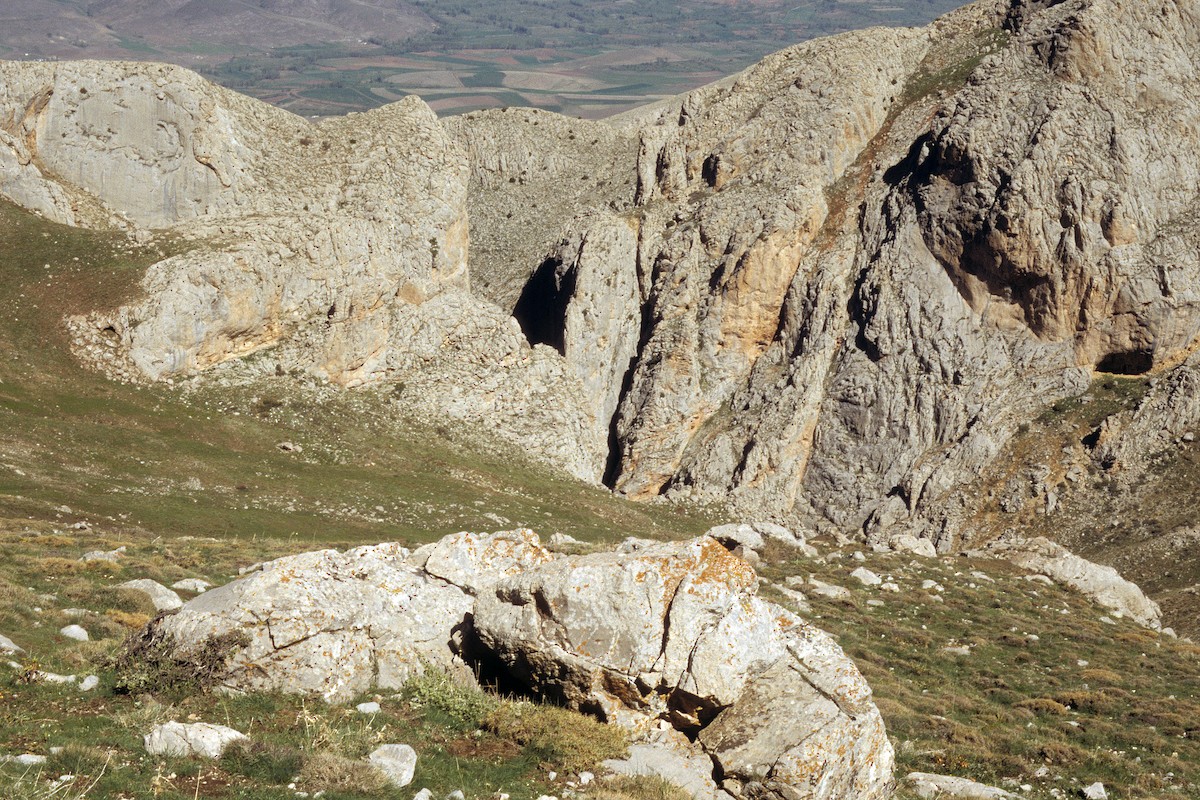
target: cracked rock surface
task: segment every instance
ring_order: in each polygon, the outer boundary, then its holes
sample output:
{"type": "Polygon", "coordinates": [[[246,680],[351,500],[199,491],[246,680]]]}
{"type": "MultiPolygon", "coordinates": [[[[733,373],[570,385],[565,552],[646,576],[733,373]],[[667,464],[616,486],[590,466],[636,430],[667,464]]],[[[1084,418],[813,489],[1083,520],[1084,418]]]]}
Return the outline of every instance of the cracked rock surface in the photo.
{"type": "Polygon", "coordinates": [[[475,603],[475,626],[481,642],[538,695],[554,697],[576,708],[599,710],[609,720],[639,730],[652,730],[655,720],[667,720],[675,729],[699,736],[697,748],[711,758],[726,790],[738,795],[790,798],[890,797],[893,753],[868,685],[831,637],[779,607],[758,597],[755,570],[712,538],[702,537],[685,543],[630,544],[615,552],[565,557],[498,583],[475,603]]]}

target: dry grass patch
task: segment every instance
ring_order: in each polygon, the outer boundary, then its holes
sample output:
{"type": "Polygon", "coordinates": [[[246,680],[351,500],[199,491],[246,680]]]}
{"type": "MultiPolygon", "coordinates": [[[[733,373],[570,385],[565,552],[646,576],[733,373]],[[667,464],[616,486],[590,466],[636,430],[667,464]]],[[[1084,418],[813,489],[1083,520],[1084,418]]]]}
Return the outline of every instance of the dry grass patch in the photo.
{"type": "Polygon", "coordinates": [[[300,772],[300,783],[309,791],[334,791],[351,793],[374,794],[381,792],[388,786],[388,779],[382,772],[364,761],[352,759],[334,753],[321,751],[312,754],[306,758],[300,772]]]}

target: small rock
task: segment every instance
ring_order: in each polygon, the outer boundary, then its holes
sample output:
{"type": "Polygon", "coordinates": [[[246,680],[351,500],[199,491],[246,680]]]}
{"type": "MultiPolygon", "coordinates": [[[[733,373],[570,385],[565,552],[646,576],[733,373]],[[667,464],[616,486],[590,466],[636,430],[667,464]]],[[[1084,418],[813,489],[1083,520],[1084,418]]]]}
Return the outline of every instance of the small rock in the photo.
{"type": "Polygon", "coordinates": [[[126,552],[126,547],[122,546],[110,551],[90,551],[86,553],[81,557],[81,561],[85,562],[98,561],[115,561],[126,552]]]}
{"type": "Polygon", "coordinates": [[[928,539],[922,538],[907,534],[894,536],[889,540],[889,545],[892,550],[898,552],[906,552],[922,557],[933,558],[937,556],[937,552],[933,542],[928,539]]]}
{"type": "Polygon", "coordinates": [[[866,561],[866,557],[864,553],[860,551],[855,551],[852,556],[855,561],[862,563],[866,561]]]}
{"type": "Polygon", "coordinates": [[[578,781],[581,786],[588,786],[595,778],[594,773],[587,771],[579,772],[578,781]]]}
{"type": "Polygon", "coordinates": [[[965,645],[959,646],[947,646],[942,648],[942,652],[954,656],[971,656],[971,651],[969,647],[965,645]]]}
{"type": "Polygon", "coordinates": [[[1105,786],[1100,782],[1095,782],[1081,790],[1081,795],[1087,800],[1107,800],[1108,796],[1105,786]]]}
{"type": "Polygon", "coordinates": [[[74,675],[65,675],[49,672],[39,671],[34,674],[37,681],[56,684],[62,684],[75,683],[78,677],[74,675]]]}
{"type": "Polygon", "coordinates": [[[144,738],[145,749],[151,755],[161,755],[181,757],[198,756],[210,759],[218,759],[228,745],[235,741],[248,739],[245,735],[229,727],[207,723],[198,723],[186,724],[172,721],[155,727],[144,738]]]}
{"type": "Polygon", "coordinates": [[[892,593],[899,593],[901,590],[898,584],[891,582],[885,582],[880,585],[880,590],[892,593]]]}
{"type": "Polygon", "coordinates": [[[99,677],[94,675],[88,675],[79,684],[79,689],[82,691],[93,691],[99,684],[99,677]]]}
{"type": "Polygon", "coordinates": [[[361,713],[366,714],[373,714],[381,712],[381,705],[377,702],[365,702],[357,705],[356,710],[361,713]]]}
{"type": "Polygon", "coordinates": [[[172,584],[171,588],[177,590],[190,592],[198,594],[203,592],[212,587],[212,584],[202,579],[194,578],[189,578],[178,581],[172,584]]]}
{"type": "Polygon", "coordinates": [[[912,787],[915,794],[923,800],[932,800],[939,797],[956,798],[963,800],[1016,800],[1018,796],[1002,789],[960,777],[917,772],[908,774],[906,780],[912,787]]]}
{"type": "Polygon", "coordinates": [[[392,785],[398,787],[406,786],[412,782],[417,761],[417,756],[413,748],[406,744],[384,744],[370,754],[368,761],[386,775],[392,785]]]}
{"type": "Polygon", "coordinates": [[[810,578],[807,585],[809,592],[831,599],[847,599],[851,596],[851,592],[844,587],[826,583],[814,578],[810,578]]]}
{"type": "Polygon", "coordinates": [[[47,756],[38,754],[21,754],[11,760],[25,766],[33,766],[47,763],[47,756]]]}
{"type": "Polygon", "coordinates": [[[288,441],[277,443],[276,447],[281,451],[286,452],[294,452],[299,453],[303,451],[303,447],[288,441]]]}
{"type": "Polygon", "coordinates": [[[0,634],[0,653],[12,654],[24,652],[23,648],[22,648],[17,645],[10,639],[0,634]]]}
{"type": "Polygon", "coordinates": [[[67,638],[78,641],[83,642],[89,641],[90,638],[88,632],[82,627],[76,624],[71,624],[60,629],[60,634],[67,638]]]}
{"type": "Polygon", "coordinates": [[[866,602],[866,604],[871,607],[884,607],[886,604],[881,600],[875,599],[871,599],[866,602]]]}
{"type": "Polygon", "coordinates": [[[148,579],[136,579],[119,584],[118,588],[127,589],[140,592],[148,596],[157,611],[177,609],[183,605],[181,598],[173,591],[155,581],[148,579]]]}
{"type": "Polygon", "coordinates": [[[432,800],[433,794],[431,790],[427,788],[422,788],[415,796],[414,794],[413,800],[432,800]]]}
{"type": "Polygon", "coordinates": [[[445,800],[465,800],[465,794],[460,790],[455,790],[446,796],[445,800]]]}
{"type": "Polygon", "coordinates": [[[865,567],[860,567],[851,572],[851,577],[856,578],[863,586],[878,586],[883,582],[881,577],[865,567]]]}

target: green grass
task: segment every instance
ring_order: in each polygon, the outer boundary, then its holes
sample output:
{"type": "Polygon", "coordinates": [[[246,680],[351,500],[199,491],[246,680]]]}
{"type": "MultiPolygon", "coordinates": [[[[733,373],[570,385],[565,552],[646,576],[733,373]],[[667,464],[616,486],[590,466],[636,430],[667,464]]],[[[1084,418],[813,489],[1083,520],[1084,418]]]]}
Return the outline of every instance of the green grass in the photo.
{"type": "Polygon", "coordinates": [[[1104,781],[1111,798],[1200,797],[1200,648],[1119,621],[1115,626],[1099,621],[1105,612],[1074,591],[1024,581],[1022,572],[1004,562],[969,563],[961,559],[917,560],[895,556],[872,556],[866,566],[897,581],[900,594],[861,587],[849,574],[858,564],[848,558],[821,563],[776,552],[782,562],[761,571],[778,582],[790,575],[811,575],[853,590],[851,601],[833,601],[812,596],[812,622],[833,634],[860,668],[871,685],[897,751],[897,775],[918,771],[956,774],[999,786],[1008,778],[1033,785],[1030,798],[1049,798],[1056,787],[1072,797],[1081,785],[1104,781]],[[944,646],[970,645],[972,655],[964,657],[943,652],[944,646]],[[920,588],[926,577],[944,586],[944,593],[920,588]],[[1040,766],[1050,769],[1047,778],[1035,777],[1040,766]],[[883,600],[881,608],[867,605],[869,599],[883,600]],[[984,580],[970,574],[983,569],[984,580]]]}

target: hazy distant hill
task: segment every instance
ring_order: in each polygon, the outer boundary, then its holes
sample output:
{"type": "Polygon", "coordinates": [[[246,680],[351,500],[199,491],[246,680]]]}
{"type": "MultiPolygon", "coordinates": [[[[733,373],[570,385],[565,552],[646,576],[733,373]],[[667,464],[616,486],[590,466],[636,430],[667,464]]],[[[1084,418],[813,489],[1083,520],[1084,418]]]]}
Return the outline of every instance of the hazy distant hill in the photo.
{"type": "Polygon", "coordinates": [[[534,106],[571,115],[600,117],[687,90],[742,68],[770,52],[809,38],[875,25],[920,25],[959,5],[961,0],[925,0],[886,4],[849,0],[763,0],[751,3],[692,0],[683,3],[567,0],[549,3],[532,0],[448,0],[408,3],[397,0],[34,0],[19,2],[0,2],[0,57],[57,59],[110,58],[166,61],[188,66],[221,83],[302,114],[336,114],[378,106],[417,92],[442,115],[499,106],[534,106]]]}

